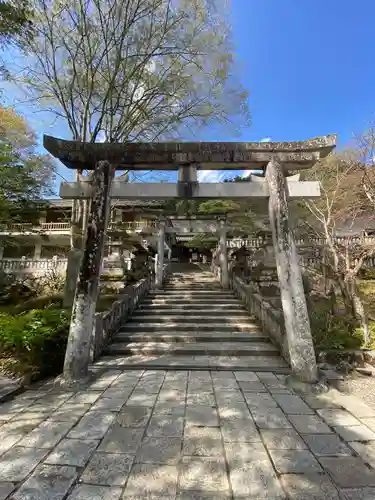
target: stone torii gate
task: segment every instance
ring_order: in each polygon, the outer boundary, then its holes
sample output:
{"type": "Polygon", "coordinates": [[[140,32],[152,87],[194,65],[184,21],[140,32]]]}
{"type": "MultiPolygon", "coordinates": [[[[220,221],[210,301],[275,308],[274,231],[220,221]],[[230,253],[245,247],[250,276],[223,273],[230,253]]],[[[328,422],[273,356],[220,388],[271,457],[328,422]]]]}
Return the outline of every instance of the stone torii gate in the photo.
{"type": "Polygon", "coordinates": [[[268,198],[269,215],[281,295],[292,372],[303,381],[313,383],[317,381],[317,370],[297,251],[288,215],[288,198],[313,198],[321,196],[319,182],[300,181],[293,173],[298,170],[310,168],[320,159],[328,155],[336,145],[336,135],[330,135],[298,142],[242,143],[203,142],[189,143],[129,143],[119,144],[66,141],[44,135],[44,147],[68,168],[92,171],[91,182],[62,183],[60,193],[61,198],[91,198],[91,203],[86,240],[73,308],[68,344],[64,367],[64,375],[67,380],[77,380],[87,375],[91,334],[97,296],[99,276],[110,198],[121,199],[149,199],[192,198],[201,199],[224,198],[232,199],[249,198],[268,198]],[[262,170],[265,179],[246,183],[197,183],[197,169],[222,170],[262,170]],[[178,170],[178,183],[137,183],[129,184],[114,179],[115,170],[178,170]]]}

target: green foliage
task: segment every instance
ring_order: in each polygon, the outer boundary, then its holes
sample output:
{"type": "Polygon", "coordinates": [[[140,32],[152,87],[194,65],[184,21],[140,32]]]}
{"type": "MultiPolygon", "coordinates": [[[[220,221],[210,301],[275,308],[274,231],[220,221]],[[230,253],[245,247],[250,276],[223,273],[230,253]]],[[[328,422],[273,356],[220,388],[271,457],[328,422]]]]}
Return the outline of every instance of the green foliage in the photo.
{"type": "Polygon", "coordinates": [[[8,43],[15,39],[14,37],[21,34],[30,38],[32,31],[31,12],[28,6],[28,2],[24,0],[17,0],[17,2],[0,0],[0,44],[8,43]]]}
{"type": "Polygon", "coordinates": [[[375,280],[375,268],[362,268],[359,273],[359,278],[365,280],[375,280]]]}
{"type": "Polygon", "coordinates": [[[207,233],[202,233],[194,236],[191,240],[184,243],[184,246],[188,248],[196,248],[199,250],[212,249],[216,247],[218,242],[218,238],[215,234],[207,233]]]}
{"type": "Polygon", "coordinates": [[[56,307],[61,308],[63,301],[63,294],[59,293],[54,294],[44,295],[35,297],[25,301],[22,301],[16,305],[13,309],[14,312],[19,313],[24,311],[28,311],[32,309],[44,309],[48,307],[56,307]]]}
{"type": "Polygon", "coordinates": [[[359,285],[360,295],[363,301],[365,309],[371,317],[375,318],[375,280],[369,279],[359,280],[359,285]]]}
{"type": "Polygon", "coordinates": [[[329,300],[322,300],[314,303],[314,307],[311,308],[310,317],[311,328],[314,344],[317,351],[329,349],[357,349],[361,347],[363,337],[363,333],[354,320],[343,315],[339,315],[333,311],[329,300]]]}
{"type": "Polygon", "coordinates": [[[19,222],[24,222],[38,213],[44,204],[41,202],[36,204],[35,200],[40,199],[51,193],[51,186],[54,176],[54,167],[50,158],[39,154],[35,151],[36,147],[35,137],[25,121],[11,108],[0,106],[0,224],[5,224],[19,222]]]}
{"type": "Polygon", "coordinates": [[[101,281],[106,281],[104,280],[113,281],[122,281],[123,279],[123,274],[101,274],[101,281]]]}
{"type": "Polygon", "coordinates": [[[18,315],[13,315],[5,313],[0,313],[0,348],[3,368],[9,367],[20,375],[27,375],[33,379],[46,376],[55,375],[61,372],[65,353],[69,326],[69,315],[64,311],[53,308],[48,308],[41,310],[32,310],[26,313],[18,315]]]}
{"type": "Polygon", "coordinates": [[[210,200],[203,202],[199,205],[199,212],[203,213],[226,214],[232,212],[236,212],[240,211],[240,204],[235,201],[231,200],[227,200],[213,199],[215,200],[210,200]]]}
{"type": "MultiPolygon", "coordinates": [[[[368,342],[363,344],[362,347],[368,349],[375,350],[375,321],[369,321],[369,333],[370,338],[368,342]]],[[[363,330],[359,327],[355,329],[355,334],[359,339],[363,339],[363,330]]]]}

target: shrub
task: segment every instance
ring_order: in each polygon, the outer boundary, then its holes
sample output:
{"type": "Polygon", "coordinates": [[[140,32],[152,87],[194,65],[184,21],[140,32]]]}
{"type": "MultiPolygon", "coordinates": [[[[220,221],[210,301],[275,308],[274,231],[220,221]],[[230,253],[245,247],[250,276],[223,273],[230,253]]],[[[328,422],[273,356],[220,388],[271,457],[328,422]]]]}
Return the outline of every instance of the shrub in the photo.
{"type": "Polygon", "coordinates": [[[28,311],[34,309],[57,308],[62,308],[63,296],[62,294],[55,294],[51,295],[45,295],[32,298],[13,307],[13,313],[20,313],[24,311],[28,311]]]}
{"type": "Polygon", "coordinates": [[[107,281],[105,280],[112,281],[123,281],[124,277],[124,275],[122,274],[101,274],[100,278],[101,278],[102,281],[107,281]]]}
{"type": "Polygon", "coordinates": [[[20,375],[28,375],[31,379],[59,374],[62,369],[68,335],[69,323],[69,316],[65,311],[54,308],[48,308],[41,310],[32,310],[20,315],[13,315],[5,313],[0,313],[0,347],[3,367],[20,375]]]}
{"type": "Polygon", "coordinates": [[[359,273],[359,277],[360,279],[369,280],[375,280],[375,268],[362,268],[359,273]]]}
{"type": "Polygon", "coordinates": [[[320,301],[311,308],[310,317],[311,328],[314,344],[317,351],[329,349],[357,349],[361,347],[362,339],[362,334],[359,334],[359,330],[355,321],[347,316],[333,313],[330,300],[320,301]]]}
{"type": "MultiPolygon", "coordinates": [[[[369,321],[369,328],[370,338],[368,342],[361,347],[363,347],[367,349],[375,350],[375,321],[369,321]]],[[[363,333],[362,328],[358,327],[355,332],[355,333],[359,338],[363,339],[363,333]]]]}
{"type": "Polygon", "coordinates": [[[38,279],[36,285],[38,289],[38,295],[54,295],[63,293],[66,279],[65,273],[61,273],[55,269],[50,269],[38,279]]]}
{"type": "Polygon", "coordinates": [[[27,300],[34,297],[38,295],[37,289],[35,285],[35,280],[30,279],[27,277],[22,277],[11,275],[6,275],[4,272],[0,277],[0,305],[7,305],[16,304],[22,301],[27,300]]]}

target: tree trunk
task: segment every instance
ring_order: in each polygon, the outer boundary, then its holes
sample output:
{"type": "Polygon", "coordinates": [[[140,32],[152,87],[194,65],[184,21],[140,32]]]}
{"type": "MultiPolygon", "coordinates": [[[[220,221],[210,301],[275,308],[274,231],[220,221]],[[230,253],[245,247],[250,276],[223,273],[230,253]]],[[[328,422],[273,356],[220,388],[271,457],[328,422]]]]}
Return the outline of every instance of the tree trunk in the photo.
{"type": "Polygon", "coordinates": [[[99,161],[95,168],[92,179],[92,198],[88,222],[87,233],[73,305],[68,342],[64,365],[64,378],[67,383],[73,383],[86,378],[88,374],[88,368],[90,357],[90,350],[99,283],[99,278],[104,246],[105,232],[108,216],[110,201],[109,197],[112,180],[114,176],[114,170],[107,161],[99,161]]]}
{"type": "Polygon", "coordinates": [[[350,317],[354,318],[356,317],[355,310],[353,306],[353,302],[352,297],[351,290],[345,278],[339,277],[337,280],[340,290],[346,312],[350,317]]]}
{"type": "Polygon", "coordinates": [[[356,290],[353,295],[353,305],[357,317],[360,322],[363,333],[363,340],[366,345],[370,341],[370,332],[368,322],[368,317],[359,294],[356,290]]]}
{"type": "Polygon", "coordinates": [[[370,339],[370,334],[368,322],[368,317],[363,304],[355,278],[351,277],[345,281],[347,289],[347,293],[351,303],[351,308],[353,312],[353,316],[360,322],[361,327],[363,331],[363,339],[366,344],[370,339]]]}

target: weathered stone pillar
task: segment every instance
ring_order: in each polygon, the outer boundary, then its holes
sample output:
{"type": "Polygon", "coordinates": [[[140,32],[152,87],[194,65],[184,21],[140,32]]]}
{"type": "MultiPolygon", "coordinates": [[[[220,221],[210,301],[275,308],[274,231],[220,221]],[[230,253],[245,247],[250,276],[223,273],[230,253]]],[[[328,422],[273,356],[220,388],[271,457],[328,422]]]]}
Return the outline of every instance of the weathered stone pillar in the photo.
{"type": "Polygon", "coordinates": [[[288,206],[288,186],[279,160],[275,157],[267,166],[265,175],[269,188],[269,214],[280,288],[291,367],[295,375],[304,382],[314,383],[318,380],[316,361],[311,332],[298,255],[292,230],[290,226],[288,206]]]}
{"type": "MultiPolygon", "coordinates": [[[[63,308],[70,308],[72,307],[83,253],[83,247],[87,217],[86,211],[88,207],[89,200],[81,200],[73,200],[72,208],[71,229],[71,247],[67,256],[67,264],[66,277],[64,289],[63,308]]],[[[81,179],[81,176],[77,171],[76,176],[77,181],[81,179]]]]}
{"type": "Polygon", "coordinates": [[[68,251],[67,258],[67,266],[64,290],[63,307],[69,309],[72,307],[73,303],[76,286],[83,253],[81,249],[76,248],[72,248],[68,251]]]}
{"type": "Polygon", "coordinates": [[[229,288],[229,279],[228,262],[227,245],[226,222],[222,218],[219,222],[220,226],[220,244],[219,242],[220,248],[219,259],[221,271],[221,286],[224,288],[229,288]]]}
{"type": "Polygon", "coordinates": [[[155,283],[156,287],[162,287],[163,278],[164,256],[165,231],[165,221],[160,219],[159,223],[158,244],[157,264],[156,269],[155,283]]]}
{"type": "Polygon", "coordinates": [[[42,244],[43,243],[39,242],[35,244],[34,250],[34,254],[33,258],[35,259],[39,259],[41,258],[41,254],[42,244]]]}
{"type": "Polygon", "coordinates": [[[88,374],[88,366],[90,358],[90,347],[92,336],[98,292],[101,263],[103,254],[106,224],[108,219],[109,203],[109,194],[115,170],[107,161],[99,161],[96,165],[92,178],[92,199],[90,208],[86,238],[73,305],[68,341],[64,365],[64,379],[68,384],[76,382],[86,378],[88,374]]]}

